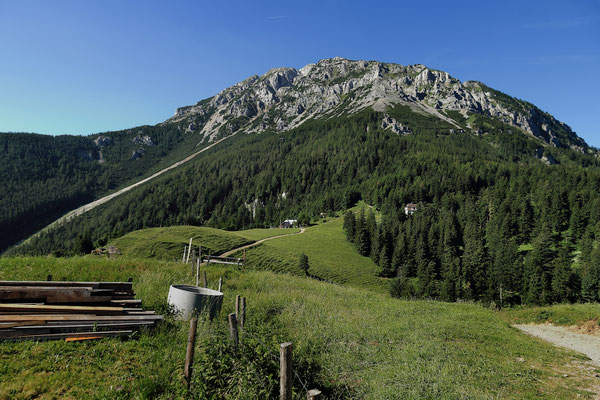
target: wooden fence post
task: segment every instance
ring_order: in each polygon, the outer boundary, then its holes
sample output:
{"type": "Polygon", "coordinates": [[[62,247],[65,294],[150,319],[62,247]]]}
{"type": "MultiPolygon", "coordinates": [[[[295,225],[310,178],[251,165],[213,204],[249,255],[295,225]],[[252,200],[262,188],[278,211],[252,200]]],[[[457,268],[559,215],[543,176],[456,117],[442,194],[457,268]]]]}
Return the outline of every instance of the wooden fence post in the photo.
{"type": "Polygon", "coordinates": [[[182,263],[185,263],[186,256],[187,250],[187,244],[186,246],[185,244],[184,249],[182,260],[182,263]]]}
{"type": "Polygon", "coordinates": [[[236,295],[235,302],[235,313],[238,320],[239,322],[240,314],[240,296],[238,295],[236,295]]]}
{"type": "Polygon", "coordinates": [[[280,345],[280,400],[292,400],[292,348],[293,346],[291,342],[287,342],[280,345]]]}
{"type": "Polygon", "coordinates": [[[229,323],[230,335],[234,343],[234,347],[237,348],[239,343],[239,338],[238,331],[236,313],[232,313],[228,315],[229,323]]]}
{"type": "Polygon", "coordinates": [[[244,326],[246,318],[246,298],[244,297],[241,298],[240,311],[240,315],[239,317],[240,321],[240,325],[243,329],[244,327],[244,326]]]}
{"type": "Polygon", "coordinates": [[[187,263],[189,262],[190,256],[192,249],[192,238],[190,238],[190,242],[189,243],[187,255],[186,262],[187,263]]]}
{"type": "Polygon", "coordinates": [[[200,259],[198,259],[196,265],[196,286],[200,285],[199,284],[199,271],[200,263],[200,259]]]}
{"type": "Polygon", "coordinates": [[[187,387],[189,388],[191,382],[193,361],[195,344],[196,339],[197,323],[198,321],[197,317],[193,317],[190,321],[190,329],[188,339],[186,352],[186,356],[184,370],[184,376],[187,387]]]}
{"type": "Polygon", "coordinates": [[[218,288],[217,292],[218,291],[221,292],[223,279],[221,276],[219,279],[218,288]]]}
{"type": "Polygon", "coordinates": [[[320,399],[321,391],[316,389],[312,389],[307,392],[307,400],[316,400],[320,399]]]}

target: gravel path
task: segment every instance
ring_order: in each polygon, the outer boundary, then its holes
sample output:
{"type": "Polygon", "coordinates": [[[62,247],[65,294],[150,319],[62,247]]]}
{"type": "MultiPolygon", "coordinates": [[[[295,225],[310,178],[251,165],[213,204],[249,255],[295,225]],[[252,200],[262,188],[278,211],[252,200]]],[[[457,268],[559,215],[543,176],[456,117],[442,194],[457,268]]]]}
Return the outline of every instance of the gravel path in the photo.
{"type": "Polygon", "coordinates": [[[567,327],[548,325],[512,325],[522,331],[547,341],[557,346],[568,348],[584,354],[591,359],[593,364],[600,366],[600,337],[596,336],[576,333],[570,331],[567,327]]]}
{"type": "Polygon", "coordinates": [[[31,236],[24,241],[26,242],[31,238],[38,235],[41,232],[55,225],[69,220],[74,217],[85,213],[128,191],[153,179],[164,173],[181,165],[194,158],[198,155],[211,148],[229,137],[228,136],[213,143],[199,151],[157,172],[152,175],[133,184],[121,189],[116,192],[74,209],[31,236]]]}

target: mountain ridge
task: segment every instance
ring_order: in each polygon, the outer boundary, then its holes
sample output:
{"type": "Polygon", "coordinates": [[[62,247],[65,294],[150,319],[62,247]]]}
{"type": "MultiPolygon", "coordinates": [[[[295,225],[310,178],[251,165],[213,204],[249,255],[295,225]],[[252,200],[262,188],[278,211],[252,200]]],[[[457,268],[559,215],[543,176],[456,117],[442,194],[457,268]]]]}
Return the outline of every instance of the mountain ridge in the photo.
{"type": "Polygon", "coordinates": [[[456,121],[446,115],[446,111],[459,111],[467,120],[466,129],[472,129],[467,119],[471,113],[498,119],[502,122],[517,128],[527,135],[542,141],[544,145],[572,149],[582,153],[590,151],[589,146],[567,125],[528,102],[514,98],[477,81],[461,81],[451,76],[446,72],[429,68],[422,64],[405,66],[377,61],[350,60],[339,57],[321,60],[298,69],[292,68],[273,68],[261,76],[254,75],[194,105],[177,108],[174,116],[159,125],[176,124],[187,133],[197,133],[201,141],[211,141],[218,137],[240,131],[256,133],[268,130],[282,131],[292,129],[313,118],[327,118],[345,113],[353,114],[369,107],[382,112],[396,104],[409,105],[414,111],[432,115],[460,128],[456,121]]]}

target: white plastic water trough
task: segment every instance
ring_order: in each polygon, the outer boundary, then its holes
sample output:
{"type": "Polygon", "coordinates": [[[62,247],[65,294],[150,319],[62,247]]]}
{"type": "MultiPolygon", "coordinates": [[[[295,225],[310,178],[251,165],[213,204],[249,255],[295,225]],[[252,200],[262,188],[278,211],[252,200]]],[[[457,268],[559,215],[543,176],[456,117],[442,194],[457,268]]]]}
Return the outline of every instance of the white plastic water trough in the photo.
{"type": "Polygon", "coordinates": [[[222,305],[223,293],[215,290],[195,286],[185,285],[171,285],[169,290],[168,299],[168,304],[172,306],[177,313],[179,318],[189,320],[193,314],[208,314],[211,319],[215,318],[219,313],[222,305]]]}

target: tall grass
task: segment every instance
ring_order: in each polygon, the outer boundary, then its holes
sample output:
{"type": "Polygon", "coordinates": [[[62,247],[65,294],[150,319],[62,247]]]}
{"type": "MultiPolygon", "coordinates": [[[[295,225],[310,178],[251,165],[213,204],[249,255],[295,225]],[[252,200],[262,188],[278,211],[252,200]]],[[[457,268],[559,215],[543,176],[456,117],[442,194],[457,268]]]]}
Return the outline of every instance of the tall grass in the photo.
{"type": "MultiPolygon", "coordinates": [[[[307,278],[262,271],[243,271],[221,266],[207,268],[209,285],[214,287],[219,277],[224,277],[224,302],[220,318],[211,324],[200,324],[196,375],[191,398],[262,398],[257,393],[273,393],[277,385],[276,355],[278,342],[293,341],[296,367],[302,382],[323,390],[330,398],[407,399],[477,399],[592,398],[586,389],[595,383],[575,367],[583,358],[520,333],[498,318],[497,313],[473,304],[456,304],[427,301],[402,301],[369,290],[330,284],[307,278]],[[233,356],[226,337],[226,315],[233,311],[233,300],[236,294],[245,296],[248,302],[246,347],[241,350],[245,355],[233,356]]],[[[186,396],[181,380],[188,324],[169,319],[154,332],[145,332],[130,340],[107,339],[86,343],[48,342],[4,343],[0,345],[0,398],[178,398],[186,396]]],[[[43,279],[50,273],[56,279],[81,280],[124,280],[132,276],[135,290],[145,304],[164,312],[169,283],[192,283],[193,276],[190,268],[181,264],[153,260],[85,258],[5,258],[0,267],[0,279],[43,279]]],[[[296,398],[303,398],[303,385],[296,379],[296,398]]]]}

